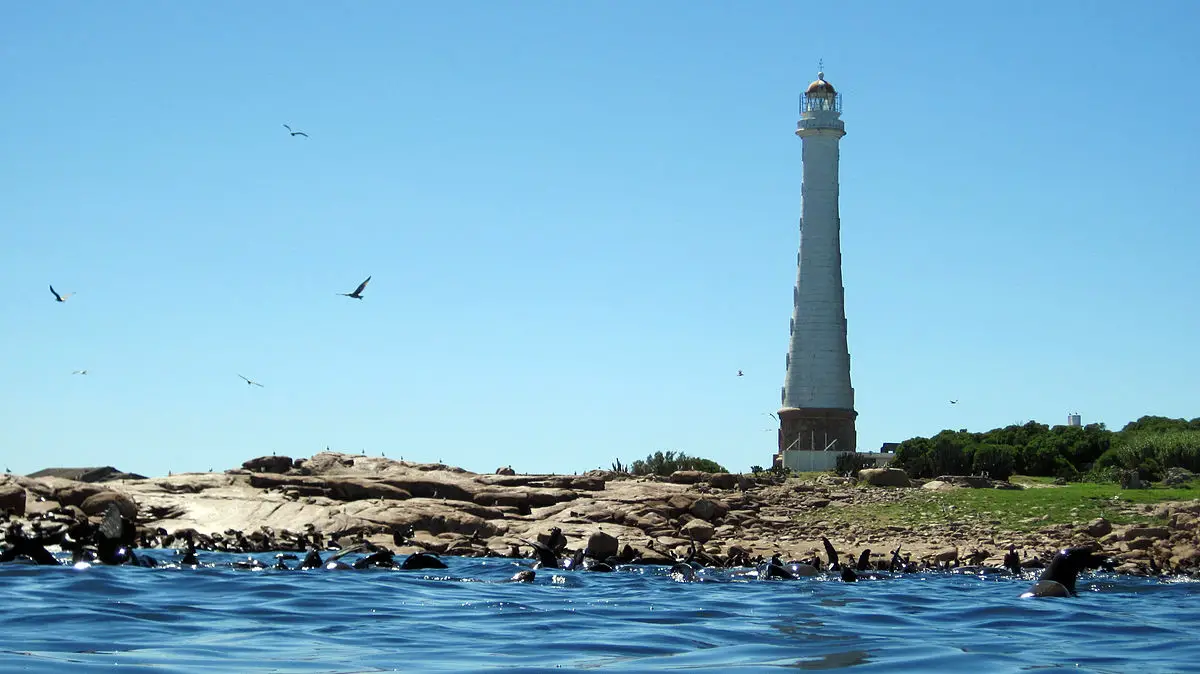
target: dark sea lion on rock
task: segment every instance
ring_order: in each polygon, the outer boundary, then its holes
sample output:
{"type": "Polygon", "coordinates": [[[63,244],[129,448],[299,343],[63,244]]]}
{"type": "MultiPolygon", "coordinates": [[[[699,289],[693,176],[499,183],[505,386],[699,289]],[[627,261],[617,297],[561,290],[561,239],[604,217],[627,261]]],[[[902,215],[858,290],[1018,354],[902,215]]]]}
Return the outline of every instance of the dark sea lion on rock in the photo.
{"type": "Polygon", "coordinates": [[[446,564],[439,559],[436,555],[426,552],[417,552],[408,556],[400,566],[401,569],[410,570],[433,569],[443,569],[447,568],[446,564]]]}
{"type": "Polygon", "coordinates": [[[1036,597],[1067,597],[1076,595],[1075,582],[1080,571],[1099,568],[1105,564],[1106,558],[1102,555],[1095,553],[1090,547],[1072,547],[1058,552],[1033,586],[1019,597],[1021,598],[1036,597]]]}
{"type": "Polygon", "coordinates": [[[369,555],[354,562],[352,566],[356,569],[365,569],[370,567],[393,568],[397,566],[394,560],[394,553],[390,550],[382,549],[376,551],[369,555]]]}

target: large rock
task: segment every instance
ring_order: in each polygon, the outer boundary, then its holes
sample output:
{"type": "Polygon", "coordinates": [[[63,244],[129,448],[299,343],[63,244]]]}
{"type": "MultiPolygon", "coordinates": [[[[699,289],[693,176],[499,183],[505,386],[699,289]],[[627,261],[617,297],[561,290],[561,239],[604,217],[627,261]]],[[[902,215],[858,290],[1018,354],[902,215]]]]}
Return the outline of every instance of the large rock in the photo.
{"type": "Polygon", "coordinates": [[[18,516],[23,516],[26,511],[26,494],[25,489],[12,483],[0,485],[0,512],[7,511],[18,516]]]}
{"type": "Polygon", "coordinates": [[[618,551],[618,539],[610,534],[600,531],[592,534],[588,539],[586,550],[587,555],[597,559],[605,559],[611,556],[615,556],[618,551]]]}
{"type": "Polygon", "coordinates": [[[889,487],[912,487],[911,481],[904,470],[896,468],[877,468],[873,469],[863,469],[859,471],[858,476],[859,480],[866,484],[874,486],[889,487]]]}
{"type": "Polygon", "coordinates": [[[739,484],[739,475],[728,473],[714,473],[709,478],[708,483],[712,488],[731,490],[737,488],[739,484]]]}
{"type": "Polygon", "coordinates": [[[325,479],[326,492],[329,497],[343,501],[353,501],[367,499],[382,499],[403,500],[413,497],[408,491],[383,481],[369,478],[343,477],[325,479]]]}
{"type": "Polygon", "coordinates": [[[728,507],[718,502],[706,498],[702,498],[692,502],[689,512],[695,517],[707,521],[712,521],[724,516],[728,511],[728,507]]]}
{"type": "Polygon", "coordinates": [[[678,484],[695,484],[704,480],[707,474],[700,471],[690,470],[674,471],[668,478],[671,483],[678,484]]]}
{"type": "Polygon", "coordinates": [[[1103,537],[1111,532],[1113,528],[1110,522],[1103,518],[1096,518],[1087,525],[1086,530],[1089,535],[1098,538],[1103,537]]]}
{"type": "Polygon", "coordinates": [[[681,533],[691,539],[701,543],[705,543],[712,539],[715,534],[715,528],[707,522],[701,519],[694,519],[685,524],[681,529],[681,533]]]}
{"type": "Polygon", "coordinates": [[[52,499],[64,505],[77,506],[81,507],[84,502],[92,496],[112,490],[107,487],[98,484],[78,482],[68,482],[53,492],[52,499]]]}
{"type": "Polygon", "coordinates": [[[114,491],[105,491],[90,496],[83,501],[79,507],[86,514],[90,516],[104,515],[110,504],[116,504],[122,516],[131,520],[136,519],[138,512],[138,506],[130,497],[122,493],[114,491]]]}
{"type": "Polygon", "coordinates": [[[290,457],[273,455],[271,456],[264,456],[249,460],[242,464],[243,468],[252,472],[285,473],[293,467],[293,461],[290,457]]]}

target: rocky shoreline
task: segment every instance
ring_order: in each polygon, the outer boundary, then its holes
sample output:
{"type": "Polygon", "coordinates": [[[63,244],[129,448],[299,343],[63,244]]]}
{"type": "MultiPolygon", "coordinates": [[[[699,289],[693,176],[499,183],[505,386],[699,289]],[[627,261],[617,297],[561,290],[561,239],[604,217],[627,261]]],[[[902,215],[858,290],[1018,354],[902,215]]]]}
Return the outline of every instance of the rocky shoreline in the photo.
{"type": "Polygon", "coordinates": [[[765,475],[710,474],[684,470],[665,478],[635,478],[605,470],[578,475],[520,475],[503,468],[495,474],[478,474],[442,464],[426,464],[324,451],[306,460],[279,456],[260,457],[224,473],[189,473],[137,480],[113,471],[119,477],[88,482],[60,477],[0,476],[0,511],[6,512],[6,532],[19,522],[25,532],[40,532],[49,537],[83,519],[99,520],[111,502],[136,524],[143,547],[182,547],[178,533],[191,529],[202,549],[244,552],[300,548],[316,540],[343,546],[364,540],[403,553],[421,551],[460,556],[534,556],[526,541],[544,539],[555,526],[565,535],[568,549],[588,548],[593,554],[667,565],[695,550],[714,565],[748,557],[806,559],[821,551],[823,536],[850,559],[869,547],[872,561],[884,564],[897,546],[925,565],[966,564],[998,565],[1011,545],[1031,566],[1050,559],[1060,547],[1092,545],[1112,557],[1126,574],[1200,573],[1200,500],[1127,507],[1138,519],[1165,524],[1116,526],[1103,519],[1021,533],[995,531],[977,519],[911,528],[863,523],[846,525],[821,514],[848,505],[928,503],[940,489],[1020,488],[980,478],[952,478],[918,486],[897,470],[863,471],[859,480],[827,476],[814,483],[765,475]]]}

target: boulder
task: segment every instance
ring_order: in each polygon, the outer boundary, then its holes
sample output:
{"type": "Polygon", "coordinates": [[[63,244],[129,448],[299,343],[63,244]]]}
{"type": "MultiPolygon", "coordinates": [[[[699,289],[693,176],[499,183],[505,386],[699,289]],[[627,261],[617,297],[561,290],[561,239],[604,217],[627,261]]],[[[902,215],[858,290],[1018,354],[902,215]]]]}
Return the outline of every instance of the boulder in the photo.
{"type": "Polygon", "coordinates": [[[681,528],[681,532],[684,536],[701,543],[705,543],[712,539],[715,534],[715,528],[707,522],[701,519],[693,519],[686,524],[681,528]]]}
{"type": "Polygon", "coordinates": [[[668,508],[675,516],[683,513],[689,511],[695,498],[684,494],[675,494],[668,499],[666,504],[668,508]]]}
{"type": "Polygon", "coordinates": [[[80,509],[89,516],[103,515],[107,511],[109,504],[116,504],[122,516],[131,520],[137,519],[138,507],[130,496],[114,491],[105,491],[90,496],[81,503],[80,509]]]}
{"type": "Polygon", "coordinates": [[[94,495],[110,491],[107,487],[97,484],[78,482],[69,482],[64,486],[55,490],[52,499],[64,505],[79,506],[81,507],[85,500],[94,495]]]}
{"type": "Polygon", "coordinates": [[[737,488],[739,484],[739,476],[734,474],[726,473],[714,473],[709,477],[708,482],[709,486],[718,489],[722,489],[731,490],[737,488]]]}
{"type": "Polygon", "coordinates": [[[1086,528],[1087,533],[1091,536],[1098,538],[1102,537],[1108,534],[1112,531],[1112,525],[1105,518],[1096,518],[1089,523],[1086,528]]]}
{"type": "Polygon", "coordinates": [[[605,559],[611,556],[615,556],[618,551],[618,541],[616,537],[602,531],[597,531],[589,536],[585,553],[587,555],[597,559],[605,559]]]}
{"type": "Polygon", "coordinates": [[[958,487],[950,483],[940,480],[930,480],[919,487],[924,490],[937,491],[949,491],[958,489],[958,487]]]}
{"type": "Polygon", "coordinates": [[[1180,467],[1173,467],[1168,469],[1167,473],[1162,483],[1167,486],[1179,486],[1187,484],[1196,478],[1196,475],[1187,469],[1180,467]]]}
{"type": "Polygon", "coordinates": [[[16,484],[10,483],[0,485],[0,512],[6,511],[18,516],[23,516],[26,511],[26,494],[25,489],[16,484]]]}
{"type": "Polygon", "coordinates": [[[728,507],[716,501],[705,498],[701,498],[692,503],[689,512],[695,517],[707,521],[712,521],[725,515],[728,511],[728,507]]]}
{"type": "Polygon", "coordinates": [[[952,547],[950,548],[943,549],[933,554],[933,561],[940,563],[945,562],[952,562],[958,559],[959,554],[957,548],[952,547]]]}
{"type": "Polygon", "coordinates": [[[668,478],[669,482],[676,484],[695,484],[704,480],[706,474],[700,471],[690,470],[675,471],[668,478]]]}
{"type": "Polygon", "coordinates": [[[1124,532],[1123,537],[1125,541],[1132,541],[1141,538],[1145,538],[1153,540],[1159,540],[1169,538],[1170,532],[1166,527],[1131,527],[1124,532]]]}
{"type": "Polygon", "coordinates": [[[873,486],[890,487],[911,487],[911,482],[903,469],[893,468],[877,468],[875,469],[863,469],[859,471],[859,480],[865,483],[873,486]]]}
{"type": "Polygon", "coordinates": [[[293,460],[288,456],[263,456],[243,462],[242,467],[250,472],[285,473],[293,467],[293,460]]]}

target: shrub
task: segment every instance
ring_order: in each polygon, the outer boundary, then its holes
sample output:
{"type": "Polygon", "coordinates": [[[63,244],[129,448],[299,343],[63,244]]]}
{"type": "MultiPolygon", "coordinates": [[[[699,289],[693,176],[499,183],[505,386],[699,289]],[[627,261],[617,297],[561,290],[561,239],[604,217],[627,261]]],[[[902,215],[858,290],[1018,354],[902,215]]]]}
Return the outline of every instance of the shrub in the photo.
{"type": "Polygon", "coordinates": [[[706,472],[728,472],[724,467],[712,460],[696,457],[691,457],[682,452],[667,451],[667,452],[658,451],[647,456],[646,460],[635,460],[629,467],[631,473],[636,476],[653,475],[667,476],[676,471],[683,470],[694,470],[706,472]]]}
{"type": "Polygon", "coordinates": [[[973,459],[971,472],[975,474],[986,474],[991,478],[1001,480],[1007,480],[1013,473],[1016,461],[1016,451],[1013,447],[1006,445],[981,444],[974,446],[972,451],[973,459]]]}
{"type": "Polygon", "coordinates": [[[874,460],[870,458],[857,453],[846,452],[838,455],[835,460],[835,472],[840,475],[856,475],[858,471],[864,468],[873,468],[875,464],[874,460]]]}

